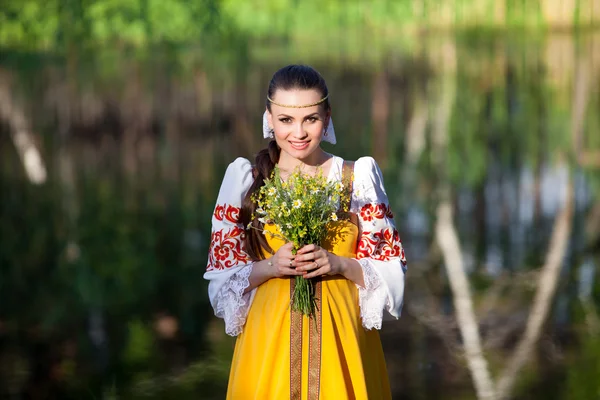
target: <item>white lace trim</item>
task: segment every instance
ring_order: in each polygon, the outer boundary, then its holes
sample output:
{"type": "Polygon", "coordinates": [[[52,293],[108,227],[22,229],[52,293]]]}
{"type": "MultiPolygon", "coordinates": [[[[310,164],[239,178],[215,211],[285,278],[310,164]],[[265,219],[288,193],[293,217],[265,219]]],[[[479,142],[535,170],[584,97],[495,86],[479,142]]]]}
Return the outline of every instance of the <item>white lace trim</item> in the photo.
{"type": "Polygon", "coordinates": [[[218,318],[223,318],[225,323],[225,330],[228,335],[235,336],[240,334],[245,323],[248,312],[251,302],[251,292],[243,294],[245,290],[249,285],[249,277],[252,271],[252,264],[242,268],[227,280],[217,295],[215,314],[218,318]]]}
{"type": "Polygon", "coordinates": [[[389,300],[384,282],[368,259],[361,259],[357,260],[361,266],[363,271],[364,287],[357,285],[359,292],[359,303],[362,322],[363,327],[368,330],[373,329],[381,329],[384,308],[387,307],[389,300]]]}

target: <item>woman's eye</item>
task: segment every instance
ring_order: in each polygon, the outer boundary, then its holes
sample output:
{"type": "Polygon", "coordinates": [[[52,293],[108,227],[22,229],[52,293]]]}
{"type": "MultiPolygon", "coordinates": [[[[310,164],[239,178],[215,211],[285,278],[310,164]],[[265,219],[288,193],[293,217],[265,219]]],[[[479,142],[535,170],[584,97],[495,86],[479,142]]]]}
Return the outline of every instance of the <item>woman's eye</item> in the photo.
{"type": "Polygon", "coordinates": [[[280,122],[284,123],[288,123],[291,122],[290,118],[283,118],[279,120],[281,121],[280,122]]]}
{"type": "Polygon", "coordinates": [[[317,121],[317,118],[315,117],[309,117],[308,120],[309,122],[313,123],[317,121]]]}

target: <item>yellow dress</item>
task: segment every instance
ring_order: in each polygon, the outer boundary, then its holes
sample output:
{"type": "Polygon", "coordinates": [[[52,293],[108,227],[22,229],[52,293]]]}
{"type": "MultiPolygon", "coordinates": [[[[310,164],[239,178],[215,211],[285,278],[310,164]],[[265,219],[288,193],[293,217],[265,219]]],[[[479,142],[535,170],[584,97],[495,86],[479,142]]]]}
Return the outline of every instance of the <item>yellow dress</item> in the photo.
{"type": "MultiPolygon", "coordinates": [[[[391,399],[390,389],[383,351],[377,329],[367,330],[362,327],[357,287],[354,283],[340,276],[325,277],[316,284],[319,311],[313,320],[291,311],[289,305],[294,283],[294,278],[271,279],[257,288],[242,332],[237,339],[229,379],[227,399],[235,400],[256,399],[330,400],[347,399],[391,399]]],[[[355,258],[359,228],[354,224],[345,220],[339,222],[342,234],[328,239],[323,247],[336,255],[355,258]]],[[[266,235],[272,250],[276,251],[283,243],[279,238],[266,235]]]]}

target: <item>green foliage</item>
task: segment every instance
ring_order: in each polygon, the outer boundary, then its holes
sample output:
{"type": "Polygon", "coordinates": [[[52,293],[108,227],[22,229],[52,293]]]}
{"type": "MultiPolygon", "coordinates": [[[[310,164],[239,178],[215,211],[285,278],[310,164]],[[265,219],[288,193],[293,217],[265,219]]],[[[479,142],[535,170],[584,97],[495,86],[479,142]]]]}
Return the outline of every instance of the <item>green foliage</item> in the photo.
{"type": "Polygon", "coordinates": [[[148,327],[139,320],[131,320],[128,324],[128,337],[126,345],[123,352],[123,358],[126,363],[133,366],[142,365],[148,363],[153,352],[152,349],[154,340],[152,333],[148,327]]]}
{"type": "Polygon", "coordinates": [[[18,46],[24,48],[28,48],[32,47],[46,49],[55,45],[56,35],[59,29],[60,23],[60,14],[57,0],[39,1],[41,0],[9,0],[1,4],[0,11],[0,44],[7,46],[18,46]]]}
{"type": "MultiPolygon", "coordinates": [[[[0,45],[7,47],[60,50],[73,46],[108,45],[123,44],[137,46],[159,43],[188,43],[202,40],[207,32],[234,32],[253,38],[291,37],[320,40],[324,38],[350,39],[349,44],[364,39],[365,33],[371,43],[376,44],[387,37],[413,32],[419,28],[442,28],[449,27],[469,29],[475,27],[495,29],[499,26],[538,28],[545,26],[543,13],[537,1],[519,1],[505,0],[506,18],[499,23],[494,18],[497,3],[489,0],[458,0],[452,1],[424,0],[419,2],[379,0],[367,2],[356,0],[343,1],[339,0],[277,0],[271,1],[251,0],[68,0],[5,0],[0,7],[0,45]]],[[[565,10],[573,15],[572,24],[589,24],[591,20],[580,20],[577,15],[586,13],[589,4],[581,5],[576,2],[577,10],[565,10]]]]}
{"type": "Polygon", "coordinates": [[[600,337],[588,333],[584,331],[580,334],[581,344],[581,348],[577,353],[572,355],[571,365],[567,372],[567,382],[564,394],[566,398],[576,400],[583,400],[600,398],[600,380],[597,379],[600,374],[600,337]]]}

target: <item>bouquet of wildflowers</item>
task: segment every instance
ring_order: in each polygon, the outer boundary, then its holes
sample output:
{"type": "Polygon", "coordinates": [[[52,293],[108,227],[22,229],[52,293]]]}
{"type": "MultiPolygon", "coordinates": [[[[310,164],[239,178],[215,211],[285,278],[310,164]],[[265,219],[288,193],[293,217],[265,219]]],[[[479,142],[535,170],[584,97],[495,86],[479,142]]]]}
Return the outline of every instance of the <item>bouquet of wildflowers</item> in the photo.
{"type": "MultiPolygon", "coordinates": [[[[313,176],[304,174],[298,169],[284,181],[280,178],[280,170],[276,166],[271,179],[265,179],[265,183],[252,199],[257,206],[256,216],[262,224],[273,224],[277,228],[278,234],[283,240],[293,243],[293,254],[305,245],[312,244],[321,245],[327,234],[331,223],[343,217],[348,210],[348,205],[344,195],[344,185],[340,182],[330,182],[320,174],[313,176]]],[[[292,310],[301,312],[306,315],[312,315],[316,307],[316,302],[312,280],[296,275],[296,283],[291,302],[292,310]]],[[[269,233],[263,230],[265,234],[269,233]]]]}

